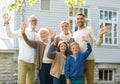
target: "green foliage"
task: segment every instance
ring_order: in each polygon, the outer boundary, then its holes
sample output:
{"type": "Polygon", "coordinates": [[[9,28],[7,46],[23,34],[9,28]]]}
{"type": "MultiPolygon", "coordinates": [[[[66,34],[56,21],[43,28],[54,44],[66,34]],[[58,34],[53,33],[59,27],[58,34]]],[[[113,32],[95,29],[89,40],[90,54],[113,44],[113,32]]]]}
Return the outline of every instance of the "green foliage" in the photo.
{"type": "MultiPolygon", "coordinates": [[[[86,0],[65,0],[66,5],[70,8],[74,9],[78,3],[80,6],[85,6],[86,2],[86,0]]],[[[9,4],[6,8],[10,11],[16,9],[14,10],[19,10],[19,8],[23,6],[25,4],[24,0],[17,0],[13,3],[9,4]]],[[[37,0],[28,0],[30,6],[31,6],[37,2],[37,0]]]]}
{"type": "Polygon", "coordinates": [[[29,0],[29,5],[31,6],[37,2],[37,0],[29,0]]]}
{"type": "Polygon", "coordinates": [[[66,5],[70,8],[74,9],[78,3],[80,6],[85,6],[86,2],[86,0],[65,0],[66,5]]]}
{"type": "MultiPolygon", "coordinates": [[[[8,5],[6,7],[7,10],[11,11],[15,9],[17,12],[20,8],[20,7],[24,6],[25,3],[24,0],[17,0],[13,3],[11,3],[8,5]]],[[[29,5],[31,6],[37,2],[37,0],[29,0],[29,5]]]]}

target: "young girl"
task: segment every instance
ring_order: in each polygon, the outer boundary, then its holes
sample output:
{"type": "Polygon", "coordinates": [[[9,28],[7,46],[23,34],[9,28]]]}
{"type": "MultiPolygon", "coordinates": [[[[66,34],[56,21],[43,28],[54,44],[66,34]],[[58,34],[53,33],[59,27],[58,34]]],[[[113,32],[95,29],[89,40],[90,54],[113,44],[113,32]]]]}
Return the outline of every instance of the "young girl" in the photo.
{"type": "MultiPolygon", "coordinates": [[[[84,69],[84,63],[86,58],[88,57],[92,50],[91,51],[91,47],[89,43],[87,43],[87,50],[85,52],[81,53],[80,51],[80,47],[78,43],[77,42],[73,42],[72,44],[71,42],[70,49],[72,53],[72,55],[68,56],[67,60],[66,58],[65,69],[65,76],[67,80],[67,82],[66,80],[67,84],[83,84],[84,69]]],[[[86,42],[88,42],[88,40],[84,35],[82,39],[86,42]]]]}
{"type": "Polygon", "coordinates": [[[53,80],[53,84],[66,84],[66,80],[64,74],[64,70],[63,72],[64,68],[63,70],[64,66],[64,64],[68,51],[68,47],[66,42],[62,41],[61,41],[58,43],[57,50],[56,52],[56,46],[53,44],[51,44],[48,52],[48,56],[47,54],[48,58],[54,59],[53,60],[53,62],[51,67],[50,74],[54,77],[53,80]]]}

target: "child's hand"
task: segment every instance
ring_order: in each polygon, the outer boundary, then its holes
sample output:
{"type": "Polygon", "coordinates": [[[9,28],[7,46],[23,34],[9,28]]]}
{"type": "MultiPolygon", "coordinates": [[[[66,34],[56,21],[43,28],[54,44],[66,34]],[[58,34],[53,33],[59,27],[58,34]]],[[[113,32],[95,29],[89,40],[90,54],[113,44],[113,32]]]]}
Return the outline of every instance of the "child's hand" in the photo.
{"type": "Polygon", "coordinates": [[[88,38],[86,36],[82,36],[82,40],[86,42],[88,42],[88,38]]]}
{"type": "Polygon", "coordinates": [[[67,79],[66,82],[66,84],[71,84],[69,79],[67,79]]]}
{"type": "Polygon", "coordinates": [[[22,23],[21,26],[21,32],[24,33],[25,33],[26,24],[24,23],[22,23]]]}

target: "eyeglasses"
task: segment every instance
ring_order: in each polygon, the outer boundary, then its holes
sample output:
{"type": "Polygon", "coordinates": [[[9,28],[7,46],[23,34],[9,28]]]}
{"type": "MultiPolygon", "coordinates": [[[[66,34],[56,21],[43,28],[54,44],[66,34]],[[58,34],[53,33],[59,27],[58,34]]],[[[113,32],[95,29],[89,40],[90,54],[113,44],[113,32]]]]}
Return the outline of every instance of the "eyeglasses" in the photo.
{"type": "Polygon", "coordinates": [[[37,22],[37,20],[30,20],[30,22],[37,22]]]}

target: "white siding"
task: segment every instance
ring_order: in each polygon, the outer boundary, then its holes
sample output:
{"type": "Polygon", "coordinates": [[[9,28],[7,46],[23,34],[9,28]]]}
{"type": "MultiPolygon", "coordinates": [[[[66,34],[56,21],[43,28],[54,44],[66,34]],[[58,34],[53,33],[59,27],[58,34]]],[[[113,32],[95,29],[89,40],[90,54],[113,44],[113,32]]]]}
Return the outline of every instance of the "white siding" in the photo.
{"type": "MultiPolygon", "coordinates": [[[[32,15],[36,15],[37,16],[39,20],[39,24],[37,30],[38,30],[42,27],[50,28],[54,29],[54,31],[58,32],[56,33],[57,35],[60,31],[59,26],[60,21],[64,20],[68,20],[68,8],[64,2],[66,0],[51,0],[51,6],[50,11],[41,11],[40,8],[40,1],[38,0],[38,2],[32,6],[32,7],[28,5],[28,3],[26,4],[24,12],[25,22],[27,22],[27,20],[28,16],[32,15]]],[[[119,22],[117,23],[120,23],[120,13],[119,9],[120,11],[120,5],[119,7],[120,1],[118,0],[87,0],[87,4],[86,5],[89,9],[90,7],[90,14],[92,26],[96,31],[98,34],[99,26],[99,9],[114,10],[118,11],[118,20],[119,22]]],[[[96,62],[100,62],[115,63],[120,63],[120,34],[118,34],[119,36],[119,46],[115,47],[113,47],[109,46],[109,48],[104,46],[103,46],[100,48],[98,48],[94,47],[95,58],[96,62]]],[[[19,24],[20,26],[20,17],[19,12],[15,14],[17,15],[16,19],[16,22],[18,22],[16,26],[17,28],[19,24]]],[[[120,31],[119,24],[118,26],[118,31],[120,31]]],[[[25,0],[27,1],[29,0],[25,0]]]]}

